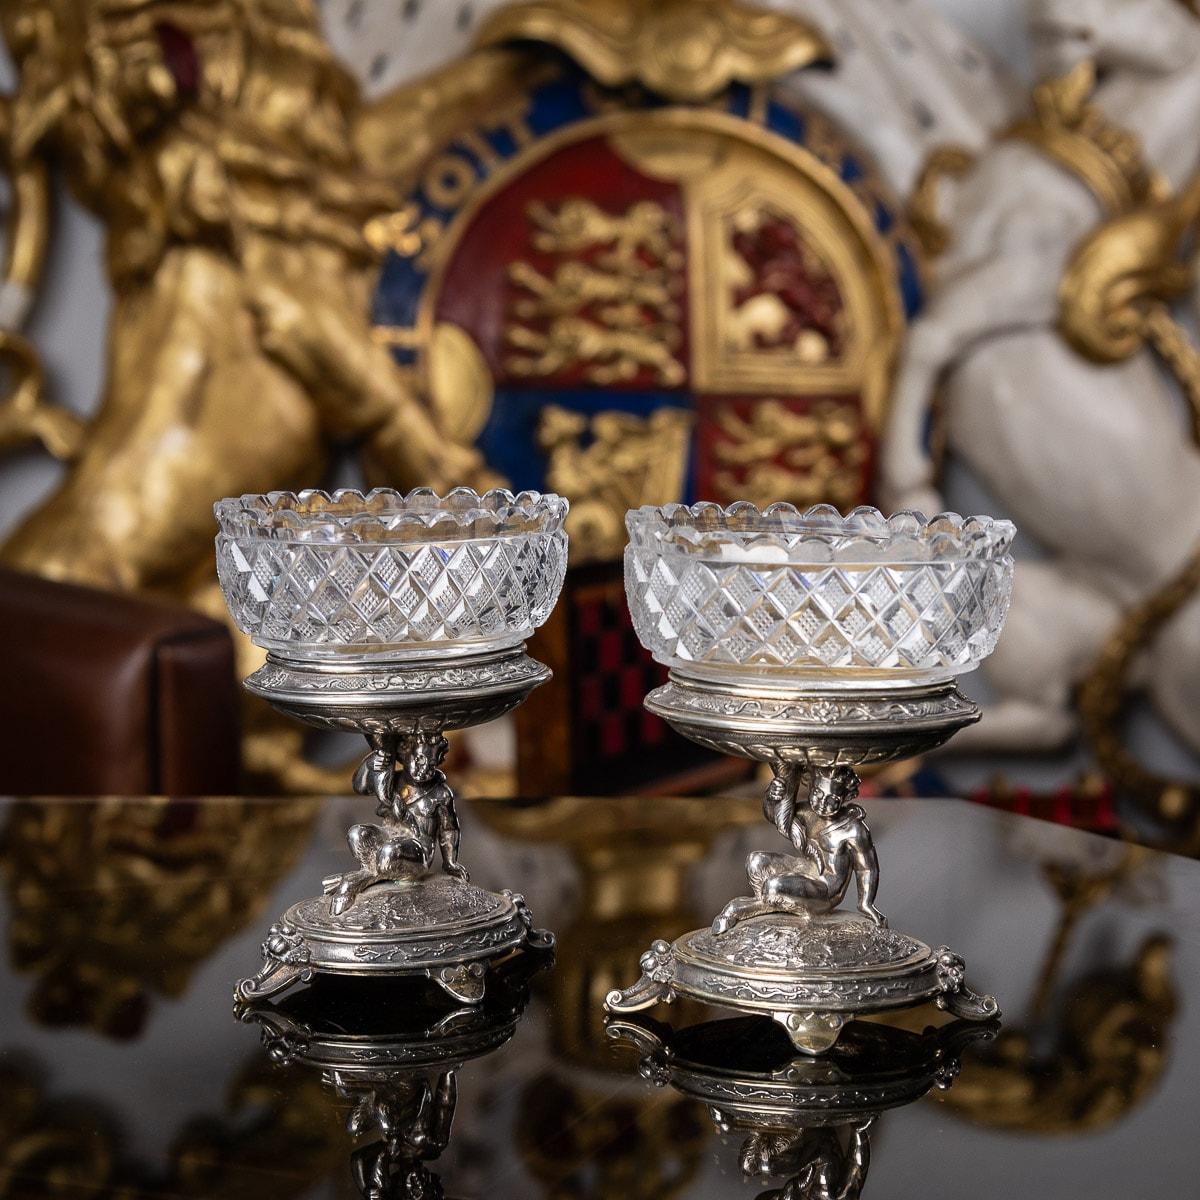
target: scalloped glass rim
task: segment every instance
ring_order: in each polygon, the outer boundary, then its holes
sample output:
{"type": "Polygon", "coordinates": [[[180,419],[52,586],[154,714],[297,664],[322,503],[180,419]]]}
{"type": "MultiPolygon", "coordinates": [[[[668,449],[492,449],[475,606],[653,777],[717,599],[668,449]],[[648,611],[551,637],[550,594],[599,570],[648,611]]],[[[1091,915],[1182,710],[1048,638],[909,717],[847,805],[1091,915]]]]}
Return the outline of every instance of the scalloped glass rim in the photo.
{"type": "Polygon", "coordinates": [[[834,507],[823,503],[802,511],[793,505],[779,501],[761,510],[746,500],[725,507],[706,501],[691,505],[646,506],[626,512],[626,525],[632,546],[690,554],[709,554],[719,559],[773,565],[801,565],[811,563],[871,563],[1000,559],[1008,552],[1017,530],[1012,522],[983,515],[967,517],[949,511],[930,518],[919,512],[905,509],[887,517],[875,507],[861,506],[844,516],[834,507]]]}
{"type": "Polygon", "coordinates": [[[459,541],[480,538],[561,532],[570,503],[558,494],[494,489],[481,494],[462,486],[442,496],[429,487],[420,487],[405,493],[389,488],[377,488],[365,493],[356,489],[280,491],[221,499],[213,507],[221,532],[232,537],[327,543],[371,544],[410,541],[459,541]]]}

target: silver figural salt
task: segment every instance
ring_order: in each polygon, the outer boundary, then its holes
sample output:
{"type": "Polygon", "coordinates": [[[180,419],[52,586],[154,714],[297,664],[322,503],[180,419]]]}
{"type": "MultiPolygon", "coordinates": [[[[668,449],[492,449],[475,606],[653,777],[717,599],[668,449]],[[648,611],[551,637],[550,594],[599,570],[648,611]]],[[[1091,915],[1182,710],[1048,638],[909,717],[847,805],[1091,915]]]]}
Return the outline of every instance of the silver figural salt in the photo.
{"type": "Polygon", "coordinates": [[[827,505],[800,512],[791,505],[707,504],[636,509],[627,516],[626,590],[641,642],[670,669],[669,681],[646,697],[646,706],[687,737],[710,748],[770,764],[774,777],[764,797],[764,816],[791,844],[791,852],[757,851],[747,861],[748,894],[730,900],[708,928],[654,943],[641,959],[641,979],[605,999],[610,1013],[630,1013],[684,995],[735,1009],[770,1013],[784,1026],[797,1050],[814,1055],[829,1049],[853,1015],[933,1000],[959,1017],[984,1021],[999,1014],[995,1000],[968,988],[962,958],[892,929],[876,902],[880,881],[876,847],[858,798],[858,768],[933,750],[981,714],[956,688],[955,676],[977,665],[995,646],[1011,595],[1013,525],[988,518],[902,513],[889,517],[863,507],[844,517],[827,505]],[[854,889],[856,912],[840,907],[854,889]]]}
{"type": "Polygon", "coordinates": [[[524,651],[524,640],[551,614],[566,568],[565,500],[557,496],[496,490],[480,495],[464,487],[441,497],[426,488],[403,495],[392,490],[280,493],[223,500],[218,505],[217,574],[236,624],[267,652],[267,663],[246,680],[247,689],[312,727],[362,733],[371,747],[352,778],[355,792],[375,801],[375,820],[352,825],[347,842],[355,865],[324,880],[323,894],[292,905],[262,942],[263,967],[236,987],[242,1001],[269,995],[321,972],[346,975],[409,974],[426,975],[458,1003],[477,1004],[484,996],[487,967],[527,946],[549,948],[552,936],[536,928],[520,894],[490,891],[474,884],[460,855],[460,828],[453,790],[442,769],[448,731],[480,724],[508,713],[551,673],[524,651]]]}

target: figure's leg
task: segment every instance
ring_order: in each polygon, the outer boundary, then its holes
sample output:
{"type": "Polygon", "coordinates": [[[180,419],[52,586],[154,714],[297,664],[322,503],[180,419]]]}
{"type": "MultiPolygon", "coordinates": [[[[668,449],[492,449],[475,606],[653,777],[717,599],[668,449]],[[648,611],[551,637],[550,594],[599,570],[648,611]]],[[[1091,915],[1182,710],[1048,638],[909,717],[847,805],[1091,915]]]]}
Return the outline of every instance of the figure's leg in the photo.
{"type": "Polygon", "coordinates": [[[764,882],[762,890],[762,901],[772,909],[792,912],[802,915],[831,911],[837,905],[831,899],[827,885],[822,879],[791,873],[772,876],[764,882]]]}
{"type": "Polygon", "coordinates": [[[380,827],[372,824],[356,824],[349,829],[347,836],[347,841],[352,854],[364,868],[371,869],[376,867],[379,851],[386,843],[386,835],[380,827]]]}
{"type": "Polygon", "coordinates": [[[767,896],[765,889],[772,879],[794,868],[795,860],[793,856],[777,852],[756,851],[747,857],[746,868],[753,895],[748,897],[738,897],[731,900],[712,923],[712,931],[717,934],[726,932],[742,920],[786,907],[785,901],[767,896]]]}
{"type": "Polygon", "coordinates": [[[793,856],[778,852],[757,851],[751,853],[746,859],[746,871],[754,895],[761,898],[764,885],[770,878],[794,868],[795,861],[793,856]]]}
{"type": "Polygon", "coordinates": [[[360,869],[330,876],[323,881],[324,892],[331,895],[330,910],[333,915],[338,915],[346,910],[366,887],[380,878],[379,855],[386,844],[384,832],[377,826],[366,824],[352,826],[347,835],[347,839],[351,852],[360,864],[360,869]]]}
{"type": "Polygon", "coordinates": [[[432,859],[430,846],[413,835],[403,832],[388,839],[380,848],[377,858],[377,867],[379,875],[386,878],[393,879],[422,874],[428,867],[432,859]]]}
{"type": "Polygon", "coordinates": [[[452,792],[438,809],[435,823],[444,872],[464,882],[469,882],[470,875],[467,869],[458,859],[460,840],[460,827],[452,792]]]}
{"type": "Polygon", "coordinates": [[[711,929],[714,934],[725,933],[743,919],[764,914],[773,910],[772,906],[758,897],[738,897],[729,901],[712,923],[711,929]]]}
{"type": "Polygon", "coordinates": [[[374,873],[366,870],[358,870],[344,873],[340,875],[328,877],[324,880],[324,892],[331,895],[330,910],[332,915],[339,915],[348,909],[360,893],[379,879],[374,873]]]}

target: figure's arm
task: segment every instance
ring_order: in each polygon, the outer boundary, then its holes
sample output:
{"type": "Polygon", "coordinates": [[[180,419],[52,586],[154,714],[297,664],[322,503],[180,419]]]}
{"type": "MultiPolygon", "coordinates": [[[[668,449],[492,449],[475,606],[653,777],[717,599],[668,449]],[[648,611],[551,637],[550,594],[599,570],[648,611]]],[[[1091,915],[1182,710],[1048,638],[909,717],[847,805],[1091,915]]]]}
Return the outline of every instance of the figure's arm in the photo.
{"type": "Polygon", "coordinates": [[[792,840],[795,823],[793,819],[796,807],[796,795],[799,779],[796,764],[788,763],[777,766],[775,775],[765,793],[763,803],[764,817],[777,828],[782,835],[792,840]]]}
{"type": "Polygon", "coordinates": [[[377,801],[377,815],[384,817],[393,814],[393,802],[395,790],[395,751],[394,740],[373,736],[370,740],[372,749],[362,760],[355,772],[352,783],[353,790],[356,794],[375,797],[377,801]]]}
{"type": "Polygon", "coordinates": [[[439,786],[443,792],[443,797],[437,808],[437,821],[439,842],[445,873],[458,878],[465,882],[469,881],[469,872],[457,859],[460,839],[460,828],[452,791],[443,781],[439,786]]]}
{"type": "Polygon", "coordinates": [[[878,925],[887,926],[887,919],[874,904],[878,888],[879,878],[878,862],[871,835],[861,816],[855,820],[857,832],[850,842],[858,897],[858,908],[860,912],[878,925]]]}
{"type": "Polygon", "coordinates": [[[449,1142],[457,1099],[457,1084],[455,1071],[451,1069],[443,1072],[439,1077],[433,1099],[433,1109],[429,1126],[429,1137],[432,1145],[444,1150],[449,1142]]]}
{"type": "Polygon", "coordinates": [[[839,1200],[857,1200],[861,1192],[869,1168],[870,1158],[869,1129],[873,1121],[869,1120],[855,1127],[850,1136],[844,1176],[837,1194],[839,1200]]]}

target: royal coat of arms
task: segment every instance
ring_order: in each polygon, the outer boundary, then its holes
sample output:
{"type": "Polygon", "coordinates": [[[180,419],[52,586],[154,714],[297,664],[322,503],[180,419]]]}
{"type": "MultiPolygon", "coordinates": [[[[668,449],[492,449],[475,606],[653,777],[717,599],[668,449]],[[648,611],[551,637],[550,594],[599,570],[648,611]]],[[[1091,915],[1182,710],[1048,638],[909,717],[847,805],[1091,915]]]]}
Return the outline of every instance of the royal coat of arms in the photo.
{"type": "MultiPolygon", "coordinates": [[[[650,670],[632,636],[612,566],[624,542],[623,514],[630,506],[692,498],[858,502],[868,494],[896,345],[919,296],[918,268],[904,222],[867,163],[830,122],[802,108],[778,81],[830,55],[822,35],[796,17],[729,0],[540,0],[494,8],[465,57],[368,103],[332,56],[307,1],[22,3],[6,7],[2,30],[20,73],[20,94],[0,111],[17,198],[6,294],[27,295],[44,258],[49,207],[45,154],[57,155],[77,196],[103,220],[114,301],[102,405],[89,426],[49,403],[34,349],[16,333],[4,334],[12,397],[0,403],[0,451],[37,441],[71,463],[58,490],[15,528],[0,549],[5,564],[88,585],[154,593],[207,608],[219,603],[211,568],[211,501],[222,494],[301,487],[325,477],[334,450],[350,447],[370,484],[549,487],[571,498],[572,560],[608,568],[569,596],[571,639],[555,662],[577,709],[570,737],[595,739],[574,760],[609,762],[663,734],[639,709],[650,670]]],[[[321,788],[292,732],[251,708],[243,750],[249,775],[308,793],[321,788]]],[[[256,650],[242,643],[243,670],[254,669],[256,650]]]]}
{"type": "Polygon", "coordinates": [[[640,86],[602,87],[583,65],[549,50],[528,66],[526,86],[497,108],[466,120],[423,165],[401,211],[372,230],[388,249],[373,311],[378,333],[426,395],[450,437],[476,444],[493,471],[511,486],[554,489],[570,497],[573,560],[616,558],[624,543],[623,514],[631,506],[680,500],[829,502],[845,510],[869,499],[876,442],[884,418],[894,351],[906,321],[920,303],[919,263],[904,223],[870,167],[823,116],[803,109],[767,82],[733,82],[702,103],[684,104],[640,86]]]}
{"type": "Polygon", "coordinates": [[[640,698],[663,677],[631,633],[616,564],[625,543],[624,513],[633,506],[695,500],[818,503],[849,509],[869,499],[896,348],[922,297],[917,250],[902,215],[866,159],[828,118],[801,105],[779,79],[829,54],[821,38],[800,20],[723,1],[622,5],[628,22],[602,22],[573,0],[501,8],[479,31],[475,51],[436,81],[380,107],[359,132],[378,169],[393,152],[407,182],[404,206],[367,229],[385,256],[372,314],[377,332],[451,441],[478,449],[491,471],[510,487],[555,490],[571,499],[572,564],[559,615],[540,632],[537,653],[555,665],[557,681],[521,713],[519,779],[531,790],[621,790],[698,769],[695,754],[641,708],[640,698]],[[441,121],[418,165],[399,130],[412,128],[408,113],[439,90],[468,98],[441,121]]]}

